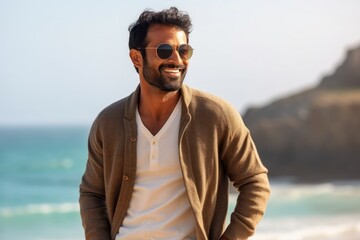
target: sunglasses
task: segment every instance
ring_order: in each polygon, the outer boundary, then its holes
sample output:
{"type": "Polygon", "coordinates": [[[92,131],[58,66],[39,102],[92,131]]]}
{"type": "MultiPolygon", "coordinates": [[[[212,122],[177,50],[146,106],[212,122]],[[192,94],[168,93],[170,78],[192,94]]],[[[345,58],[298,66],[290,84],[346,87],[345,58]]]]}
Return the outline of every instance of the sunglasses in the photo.
{"type": "MultiPolygon", "coordinates": [[[[152,47],[136,48],[139,49],[156,49],[156,54],[158,58],[162,59],[166,59],[170,58],[173,53],[174,49],[174,48],[172,45],[164,43],[162,43],[156,47],[152,47]]],[[[176,49],[178,52],[180,57],[184,59],[189,60],[191,57],[193,53],[193,48],[188,44],[181,44],[181,45],[176,48],[176,49]]]]}

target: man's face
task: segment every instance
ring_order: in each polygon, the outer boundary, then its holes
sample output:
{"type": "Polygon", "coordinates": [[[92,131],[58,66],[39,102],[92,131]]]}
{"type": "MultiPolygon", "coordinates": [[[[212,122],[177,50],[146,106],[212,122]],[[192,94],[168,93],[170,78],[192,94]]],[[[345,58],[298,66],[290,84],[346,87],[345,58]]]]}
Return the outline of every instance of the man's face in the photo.
{"type": "MultiPolygon", "coordinates": [[[[187,72],[188,60],[184,59],[180,57],[178,51],[174,50],[171,56],[167,59],[161,59],[157,57],[156,49],[146,49],[146,56],[143,62],[142,75],[143,79],[149,84],[165,92],[176,91],[180,88],[187,72]]],[[[182,44],[187,44],[187,39],[185,34],[183,31],[173,27],[164,25],[152,25],[149,29],[146,39],[148,43],[146,47],[152,47],[156,48],[159,44],[166,43],[172,45],[175,49],[182,44]]]]}

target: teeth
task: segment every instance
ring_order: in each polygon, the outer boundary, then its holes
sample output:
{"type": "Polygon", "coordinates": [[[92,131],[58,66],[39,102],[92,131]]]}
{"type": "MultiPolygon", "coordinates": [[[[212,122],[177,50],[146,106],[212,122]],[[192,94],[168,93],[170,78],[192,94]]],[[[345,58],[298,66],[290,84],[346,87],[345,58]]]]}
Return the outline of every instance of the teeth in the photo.
{"type": "Polygon", "coordinates": [[[176,73],[180,72],[180,69],[162,69],[166,72],[172,73],[176,73]]]}

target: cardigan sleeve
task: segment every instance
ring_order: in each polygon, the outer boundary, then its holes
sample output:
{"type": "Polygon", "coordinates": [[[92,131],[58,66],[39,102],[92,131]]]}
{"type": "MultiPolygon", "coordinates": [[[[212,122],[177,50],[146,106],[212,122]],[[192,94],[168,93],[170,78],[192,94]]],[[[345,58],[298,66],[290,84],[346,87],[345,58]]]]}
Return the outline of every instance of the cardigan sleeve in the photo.
{"type": "Polygon", "coordinates": [[[103,159],[101,138],[101,134],[99,134],[98,127],[95,121],[90,131],[88,142],[88,159],[86,169],[80,185],[80,196],[79,200],[80,206],[80,211],[83,227],[85,231],[85,236],[87,240],[104,240],[111,239],[111,229],[107,212],[105,194],[103,166],[103,159]]]}
{"type": "Polygon", "coordinates": [[[236,205],[231,215],[230,223],[227,227],[223,235],[230,239],[246,239],[254,234],[256,226],[261,219],[265,212],[266,207],[270,194],[270,187],[267,175],[267,170],[263,165],[258,154],[254,143],[250,135],[249,131],[245,126],[239,114],[233,110],[228,113],[228,130],[226,140],[223,148],[221,157],[223,161],[226,171],[230,180],[239,192],[236,205]]]}

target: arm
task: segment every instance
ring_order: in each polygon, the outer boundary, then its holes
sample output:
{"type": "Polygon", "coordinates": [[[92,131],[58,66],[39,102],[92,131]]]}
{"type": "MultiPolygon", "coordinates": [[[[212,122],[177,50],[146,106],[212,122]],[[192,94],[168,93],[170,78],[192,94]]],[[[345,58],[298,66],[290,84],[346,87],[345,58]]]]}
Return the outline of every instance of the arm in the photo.
{"type": "Polygon", "coordinates": [[[236,205],[231,215],[231,220],[223,235],[229,239],[246,239],[254,234],[256,226],[261,219],[265,211],[270,192],[270,188],[267,173],[267,169],[263,166],[249,132],[242,121],[240,116],[237,113],[230,116],[228,120],[229,126],[228,138],[225,142],[221,157],[229,178],[239,193],[236,205]]]}
{"type": "Polygon", "coordinates": [[[103,158],[101,141],[96,130],[95,122],[89,134],[88,149],[89,150],[88,157],[87,166],[80,185],[80,197],[79,201],[80,205],[80,211],[86,239],[93,240],[104,240],[111,239],[111,233],[105,198],[105,191],[103,173],[103,158]]]}
{"type": "Polygon", "coordinates": [[[263,216],[265,211],[270,191],[268,182],[267,178],[265,174],[260,174],[248,179],[248,184],[246,180],[242,182],[238,188],[239,192],[236,205],[233,212],[231,214],[231,218],[230,223],[227,227],[223,235],[230,239],[246,240],[247,239],[254,234],[256,225],[257,225],[263,216]]]}

